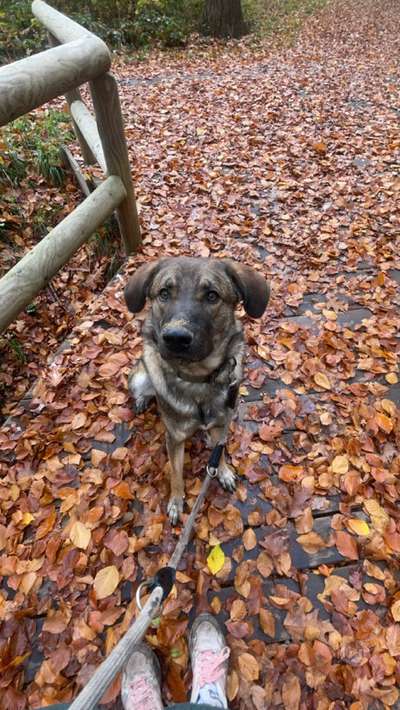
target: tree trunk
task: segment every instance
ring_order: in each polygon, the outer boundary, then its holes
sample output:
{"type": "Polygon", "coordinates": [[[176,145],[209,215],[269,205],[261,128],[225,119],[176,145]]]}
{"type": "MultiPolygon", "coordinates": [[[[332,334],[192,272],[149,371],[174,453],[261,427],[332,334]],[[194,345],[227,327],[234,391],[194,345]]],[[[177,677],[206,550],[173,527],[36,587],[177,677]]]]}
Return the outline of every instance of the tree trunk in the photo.
{"type": "Polygon", "coordinates": [[[242,36],[246,33],[246,28],[243,17],[241,5],[241,0],[205,0],[203,18],[204,32],[214,37],[224,38],[229,37],[238,38],[242,36]]]}

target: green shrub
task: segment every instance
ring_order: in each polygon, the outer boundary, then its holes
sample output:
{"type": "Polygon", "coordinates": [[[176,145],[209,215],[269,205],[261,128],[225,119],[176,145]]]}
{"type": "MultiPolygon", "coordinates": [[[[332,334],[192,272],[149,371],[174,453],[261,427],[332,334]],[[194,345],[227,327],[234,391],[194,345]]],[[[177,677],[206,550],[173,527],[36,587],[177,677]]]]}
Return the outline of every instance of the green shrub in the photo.
{"type": "Polygon", "coordinates": [[[17,186],[24,178],[35,180],[37,175],[43,177],[50,185],[59,186],[63,184],[65,178],[65,174],[59,153],[59,146],[62,141],[67,142],[73,138],[69,114],[53,110],[46,110],[42,116],[33,117],[29,114],[13,121],[5,127],[0,146],[0,183],[17,186]]]}
{"type": "MultiPolygon", "coordinates": [[[[50,4],[102,38],[109,46],[118,48],[127,47],[141,47],[157,42],[164,47],[183,46],[190,32],[198,29],[203,0],[135,0],[75,0],[53,0],[50,4]]],[[[42,50],[46,45],[46,33],[43,27],[33,18],[30,0],[0,0],[0,32],[3,40],[0,44],[0,62],[9,61],[42,50]]]]}

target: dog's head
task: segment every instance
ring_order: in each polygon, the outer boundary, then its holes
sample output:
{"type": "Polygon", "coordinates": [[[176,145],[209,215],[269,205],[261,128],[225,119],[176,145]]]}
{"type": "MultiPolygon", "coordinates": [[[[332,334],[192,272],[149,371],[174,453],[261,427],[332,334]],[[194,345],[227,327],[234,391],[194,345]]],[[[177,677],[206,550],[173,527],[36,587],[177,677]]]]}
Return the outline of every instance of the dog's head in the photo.
{"type": "Polygon", "coordinates": [[[125,298],[129,310],[134,313],[141,311],[147,298],[151,301],[153,337],[163,358],[168,359],[180,358],[189,361],[201,361],[210,355],[225,333],[228,334],[234,320],[234,310],[237,303],[242,302],[247,314],[254,318],[260,317],[266,308],[269,297],[269,288],[267,282],[258,272],[237,262],[227,260],[181,257],[164,259],[141,266],[129,281],[125,290],[125,298]]]}

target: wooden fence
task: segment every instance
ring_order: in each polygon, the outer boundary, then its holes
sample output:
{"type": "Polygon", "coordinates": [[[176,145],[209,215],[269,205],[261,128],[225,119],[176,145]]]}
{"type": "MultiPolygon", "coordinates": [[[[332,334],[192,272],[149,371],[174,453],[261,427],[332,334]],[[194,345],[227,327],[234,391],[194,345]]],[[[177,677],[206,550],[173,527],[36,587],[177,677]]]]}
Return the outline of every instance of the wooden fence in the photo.
{"type": "Polygon", "coordinates": [[[116,81],[108,71],[111,65],[110,52],[102,40],[41,0],[33,0],[32,12],[48,30],[52,48],[0,68],[0,126],[5,124],[57,97],[64,94],[68,103],[75,132],[79,142],[84,160],[89,164],[98,163],[107,177],[80,205],[29,252],[0,280],[0,332],[6,328],[115,209],[126,253],[134,252],[141,243],[140,231],[116,81]],[[82,100],[78,87],[88,81],[95,113],[95,119],[82,100]]]}

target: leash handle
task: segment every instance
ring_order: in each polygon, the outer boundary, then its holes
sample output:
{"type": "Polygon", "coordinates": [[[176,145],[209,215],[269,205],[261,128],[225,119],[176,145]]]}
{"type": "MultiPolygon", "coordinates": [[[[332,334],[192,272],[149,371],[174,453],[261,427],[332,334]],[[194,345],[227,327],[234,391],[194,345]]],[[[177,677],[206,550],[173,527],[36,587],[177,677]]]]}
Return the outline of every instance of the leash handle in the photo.
{"type": "Polygon", "coordinates": [[[170,566],[166,566],[159,569],[157,573],[151,579],[142,581],[136,592],[136,603],[140,611],[142,611],[141,596],[143,588],[152,591],[157,587],[161,587],[163,591],[163,595],[160,602],[164,602],[168,596],[175,582],[176,570],[170,566]]]}

